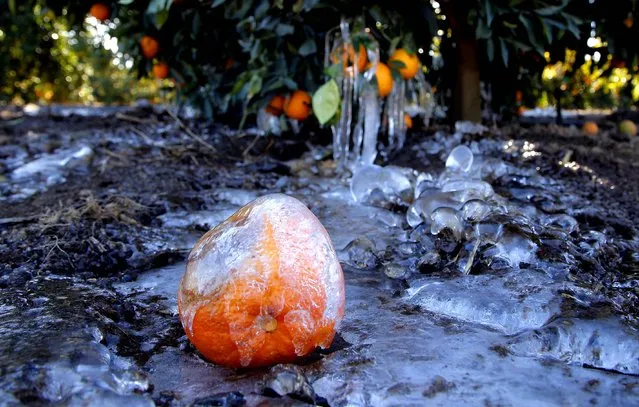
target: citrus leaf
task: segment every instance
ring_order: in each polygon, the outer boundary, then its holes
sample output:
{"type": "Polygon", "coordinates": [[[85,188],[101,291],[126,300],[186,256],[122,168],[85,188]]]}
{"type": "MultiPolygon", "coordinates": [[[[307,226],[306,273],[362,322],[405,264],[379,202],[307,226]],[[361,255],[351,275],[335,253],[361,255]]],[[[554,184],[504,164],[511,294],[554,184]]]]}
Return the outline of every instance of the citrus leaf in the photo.
{"type": "Polygon", "coordinates": [[[317,52],[317,47],[315,42],[314,39],[309,39],[303,43],[300,47],[298,51],[298,53],[302,56],[307,56],[313,54],[317,52]]]}
{"type": "Polygon", "coordinates": [[[333,118],[339,109],[340,99],[339,89],[335,80],[331,79],[317,90],[312,97],[312,103],[313,111],[320,124],[325,124],[333,118]]]}

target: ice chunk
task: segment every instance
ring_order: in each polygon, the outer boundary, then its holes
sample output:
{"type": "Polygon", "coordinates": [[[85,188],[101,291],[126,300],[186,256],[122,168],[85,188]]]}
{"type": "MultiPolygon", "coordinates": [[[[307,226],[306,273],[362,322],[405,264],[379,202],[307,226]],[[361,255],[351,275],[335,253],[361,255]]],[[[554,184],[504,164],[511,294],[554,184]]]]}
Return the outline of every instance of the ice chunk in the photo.
{"type": "Polygon", "coordinates": [[[578,223],[575,218],[568,215],[562,214],[554,215],[547,216],[542,219],[542,224],[547,227],[549,226],[557,228],[563,231],[568,234],[572,233],[578,229],[578,223]]]}
{"type": "Polygon", "coordinates": [[[45,155],[18,168],[13,171],[12,177],[17,180],[29,178],[37,174],[44,174],[50,177],[58,173],[59,168],[64,167],[71,168],[84,164],[85,166],[93,156],[93,150],[87,146],[83,146],[77,149],[61,150],[53,154],[45,155]]]}
{"type": "Polygon", "coordinates": [[[362,269],[372,269],[377,265],[378,260],[374,243],[369,238],[361,237],[350,242],[341,252],[339,258],[355,268],[362,269]]]}
{"type": "Polygon", "coordinates": [[[495,246],[484,253],[490,256],[505,260],[510,267],[517,269],[520,267],[520,264],[531,264],[536,257],[537,245],[529,239],[519,234],[511,232],[508,232],[503,234],[495,246]]]}
{"type": "Polygon", "coordinates": [[[430,223],[432,213],[439,208],[450,208],[458,210],[464,205],[455,198],[455,194],[451,192],[439,192],[424,196],[416,200],[408,209],[406,217],[408,223],[411,227],[415,227],[426,221],[430,223]]]}
{"type": "Polygon", "coordinates": [[[479,199],[470,199],[464,204],[461,209],[461,213],[463,220],[475,223],[480,221],[484,219],[489,215],[491,211],[489,206],[483,201],[479,199]]]}
{"type": "Polygon", "coordinates": [[[444,183],[441,189],[442,192],[459,192],[458,196],[461,201],[467,201],[471,199],[481,199],[486,200],[494,195],[494,191],[492,187],[489,183],[480,180],[466,179],[458,179],[454,180],[450,180],[444,183]]]}
{"type": "Polygon", "coordinates": [[[624,326],[617,319],[609,318],[604,320],[566,319],[560,319],[540,329],[522,334],[510,342],[509,347],[514,354],[536,357],[551,357],[571,364],[586,365],[633,375],[639,374],[639,337],[637,333],[624,326]]]}
{"type": "Polygon", "coordinates": [[[351,181],[351,193],[355,201],[360,202],[366,201],[373,190],[378,189],[388,196],[394,195],[401,196],[406,190],[412,190],[412,185],[409,179],[401,170],[391,167],[382,167],[374,165],[364,165],[357,169],[351,181]]]}
{"type": "Polygon", "coordinates": [[[551,279],[541,273],[532,275],[512,275],[505,278],[493,276],[469,276],[452,281],[438,280],[432,278],[411,281],[406,299],[409,303],[419,305],[428,311],[465,321],[489,326],[511,335],[527,330],[541,328],[559,311],[560,303],[554,292],[555,288],[551,279]]]}
{"type": "Polygon", "coordinates": [[[454,148],[450,153],[446,160],[446,169],[451,171],[458,172],[468,172],[472,166],[473,162],[474,156],[471,150],[465,146],[461,145],[454,148]]]}
{"type": "Polygon", "coordinates": [[[417,177],[415,184],[414,198],[416,199],[422,196],[425,191],[433,192],[436,188],[436,182],[434,178],[431,174],[427,173],[420,173],[417,177]]]}
{"type": "Polygon", "coordinates": [[[489,129],[481,124],[469,121],[457,121],[455,124],[455,131],[459,133],[468,134],[481,134],[487,132],[489,129]]]}
{"type": "Polygon", "coordinates": [[[431,216],[431,233],[436,235],[447,229],[452,233],[456,240],[460,240],[464,228],[455,210],[451,208],[441,207],[432,212],[431,216]]]}

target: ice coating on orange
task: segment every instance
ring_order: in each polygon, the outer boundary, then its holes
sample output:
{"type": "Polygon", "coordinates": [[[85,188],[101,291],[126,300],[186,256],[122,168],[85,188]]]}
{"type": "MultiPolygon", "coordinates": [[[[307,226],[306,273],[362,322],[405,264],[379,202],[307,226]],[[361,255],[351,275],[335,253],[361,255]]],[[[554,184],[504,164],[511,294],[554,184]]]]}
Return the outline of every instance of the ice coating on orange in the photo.
{"type": "Polygon", "coordinates": [[[188,338],[206,358],[219,364],[235,367],[252,367],[287,362],[308,354],[318,346],[325,348],[330,345],[343,316],[345,299],[343,274],[329,235],[319,221],[306,206],[296,199],[282,194],[271,194],[257,199],[238,210],[235,214],[207,233],[196,243],[188,259],[185,273],[181,281],[178,293],[178,307],[181,321],[188,338]]]}

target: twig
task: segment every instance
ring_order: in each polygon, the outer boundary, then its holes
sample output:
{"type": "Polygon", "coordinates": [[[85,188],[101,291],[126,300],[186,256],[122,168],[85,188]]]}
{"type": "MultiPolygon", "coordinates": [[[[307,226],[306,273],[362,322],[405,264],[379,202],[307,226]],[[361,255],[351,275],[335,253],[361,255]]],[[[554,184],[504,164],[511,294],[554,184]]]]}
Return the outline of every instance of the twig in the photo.
{"type": "Polygon", "coordinates": [[[144,119],[133,116],[131,116],[121,113],[116,113],[115,117],[118,119],[126,121],[133,122],[139,124],[155,124],[159,123],[155,118],[151,119],[144,119]]]}
{"type": "Polygon", "coordinates": [[[152,139],[144,132],[135,127],[131,126],[131,130],[139,135],[146,140],[149,144],[154,145],[155,143],[156,142],[152,139]]]}
{"type": "Polygon", "coordinates": [[[172,112],[167,108],[166,111],[178,124],[187,134],[198,142],[211,150],[215,153],[217,153],[217,149],[209,143],[196,134],[187,126],[172,112]]]}
{"type": "Polygon", "coordinates": [[[18,217],[4,218],[0,218],[0,225],[6,225],[24,223],[29,223],[34,221],[38,219],[38,217],[36,216],[28,216],[24,217],[18,217]]]}
{"type": "Polygon", "coordinates": [[[246,156],[257,142],[260,136],[259,133],[246,148],[243,152],[242,155],[244,157],[246,156]]]}

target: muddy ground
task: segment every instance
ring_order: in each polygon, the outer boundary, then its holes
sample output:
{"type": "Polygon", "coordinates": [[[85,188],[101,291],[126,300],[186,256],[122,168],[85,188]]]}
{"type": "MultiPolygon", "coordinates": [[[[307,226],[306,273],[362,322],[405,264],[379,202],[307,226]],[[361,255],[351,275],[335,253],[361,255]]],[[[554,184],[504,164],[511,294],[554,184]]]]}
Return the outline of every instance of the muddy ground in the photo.
{"type": "MultiPolygon", "coordinates": [[[[231,130],[220,125],[177,119],[169,114],[141,108],[102,117],[73,115],[16,116],[0,122],[0,320],[8,313],[19,314],[28,322],[30,310],[42,308],[41,298],[46,297],[57,314],[14,329],[23,329],[29,338],[4,335],[5,348],[0,359],[0,385],[20,403],[47,403],[55,399],[42,389],[42,374],[36,366],[50,357],[40,339],[62,331],[96,325],[105,336],[98,341],[115,354],[131,359],[141,367],[166,347],[195,352],[185,340],[178,318],[167,318],[167,310],[152,298],[130,298],[113,289],[113,285],[135,280],[145,271],[179,262],[188,254],[188,243],[206,230],[197,228],[180,232],[164,228],[161,216],[168,213],[197,211],[209,207],[227,187],[248,190],[272,189],[283,176],[298,177],[305,172],[331,176],[330,156],[310,167],[299,159],[309,146],[301,137],[265,138],[231,130]],[[43,153],[51,153],[88,144],[92,153],[82,157],[59,181],[40,174],[34,185],[14,182],[10,175],[18,164],[7,159],[18,149],[27,153],[20,161],[27,162],[43,153]]],[[[466,141],[488,136],[499,140],[524,139],[534,144],[540,156],[505,155],[501,158],[517,165],[535,166],[541,174],[563,180],[571,191],[606,211],[575,216],[581,226],[607,230],[622,241],[635,239],[639,217],[639,142],[610,130],[597,137],[585,136],[575,129],[546,126],[522,127],[510,124],[480,136],[465,136],[466,141]]],[[[637,254],[620,244],[599,259],[580,259],[582,267],[571,276],[574,281],[602,294],[602,304],[593,311],[622,315],[629,327],[636,326],[639,311],[638,262],[637,254]]],[[[407,147],[389,162],[425,171],[443,165],[439,162],[421,160],[412,148],[446,126],[410,132],[407,147]]],[[[326,405],[326,401],[309,391],[294,392],[282,399],[265,385],[265,392],[249,401],[267,404],[310,402],[326,405]]],[[[225,393],[190,401],[196,405],[242,405],[248,395],[240,393],[225,393]]],[[[152,386],[135,391],[151,394],[157,405],[180,405],[177,395],[170,390],[154,391],[152,386]]],[[[446,381],[433,383],[433,392],[447,391],[446,381]]],[[[338,340],[330,353],[348,346],[338,340]]],[[[301,364],[326,357],[320,352],[301,364]]],[[[237,372],[242,377],[256,373],[237,372]]]]}

